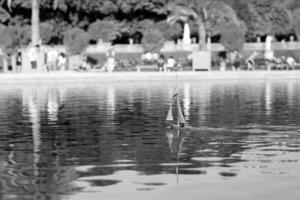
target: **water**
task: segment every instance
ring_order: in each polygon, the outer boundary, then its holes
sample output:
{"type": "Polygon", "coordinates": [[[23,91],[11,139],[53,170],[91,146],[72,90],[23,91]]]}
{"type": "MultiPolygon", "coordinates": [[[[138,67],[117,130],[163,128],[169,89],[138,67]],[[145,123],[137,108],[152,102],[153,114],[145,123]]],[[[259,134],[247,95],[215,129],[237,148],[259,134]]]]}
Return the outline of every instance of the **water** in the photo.
{"type": "Polygon", "coordinates": [[[299,137],[300,127],[300,82],[291,80],[278,82],[273,81],[249,82],[236,81],[220,82],[179,82],[179,89],[183,110],[188,124],[195,127],[204,126],[212,129],[206,131],[182,132],[167,129],[164,121],[174,89],[174,84],[166,82],[148,83],[121,83],[117,84],[99,83],[90,83],[66,85],[55,84],[27,85],[1,85],[0,90],[0,199],[54,199],[81,199],[231,199],[273,199],[298,200],[300,196],[299,184],[300,176],[300,141],[299,137]]]}

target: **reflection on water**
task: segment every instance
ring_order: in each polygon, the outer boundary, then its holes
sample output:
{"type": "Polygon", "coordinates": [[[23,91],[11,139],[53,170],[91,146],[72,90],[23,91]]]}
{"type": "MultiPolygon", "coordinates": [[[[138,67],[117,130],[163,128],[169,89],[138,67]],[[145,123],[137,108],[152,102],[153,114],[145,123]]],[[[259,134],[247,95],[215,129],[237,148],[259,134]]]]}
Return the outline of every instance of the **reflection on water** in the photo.
{"type": "Polygon", "coordinates": [[[191,126],[205,126],[212,129],[188,132],[167,129],[164,121],[166,116],[170,100],[174,91],[174,84],[165,82],[137,84],[133,83],[106,85],[85,84],[77,86],[67,85],[60,86],[40,85],[27,85],[8,88],[2,86],[0,90],[0,199],[115,199],[165,199],[166,195],[173,199],[194,199],[200,196],[206,199],[281,199],[282,195],[287,199],[299,199],[300,136],[300,97],[298,91],[299,82],[269,82],[179,82],[179,93],[186,119],[191,126]]]}
{"type": "Polygon", "coordinates": [[[184,85],[183,96],[183,111],[185,116],[185,120],[188,121],[190,121],[190,108],[191,104],[190,106],[191,100],[191,87],[189,83],[185,83],[184,85]]]}
{"type": "Polygon", "coordinates": [[[265,96],[266,114],[268,117],[271,113],[272,105],[272,92],[271,83],[269,82],[266,83],[265,96]]]}

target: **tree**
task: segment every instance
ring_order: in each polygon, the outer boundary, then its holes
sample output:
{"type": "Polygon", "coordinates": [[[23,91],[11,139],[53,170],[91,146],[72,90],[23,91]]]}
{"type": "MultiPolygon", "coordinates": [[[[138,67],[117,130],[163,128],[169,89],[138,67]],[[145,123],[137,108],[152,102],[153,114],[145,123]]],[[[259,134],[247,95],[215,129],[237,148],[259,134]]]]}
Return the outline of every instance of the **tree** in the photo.
{"type": "Polygon", "coordinates": [[[144,1],[136,0],[117,0],[117,4],[121,12],[128,14],[133,13],[146,14],[144,15],[151,14],[152,19],[154,17],[162,16],[166,16],[168,11],[167,12],[166,5],[168,1],[169,0],[142,0],[144,1]]]}
{"type": "Polygon", "coordinates": [[[29,34],[30,32],[30,27],[28,26],[23,26],[23,27],[18,25],[16,26],[5,26],[1,25],[0,28],[0,36],[1,34],[0,41],[0,48],[7,54],[14,53],[21,47],[29,44],[30,38],[29,34]]]}
{"type": "Polygon", "coordinates": [[[117,23],[113,21],[103,20],[102,21],[98,20],[90,25],[88,31],[88,32],[90,35],[92,40],[97,41],[100,39],[101,39],[105,42],[111,42],[121,35],[119,29],[118,25],[117,23]]]}
{"type": "Polygon", "coordinates": [[[143,33],[142,43],[141,43],[145,51],[152,52],[159,52],[160,50],[163,46],[165,42],[165,39],[162,33],[156,28],[151,28],[147,30],[143,33]]]}
{"type": "Polygon", "coordinates": [[[246,37],[247,41],[255,41],[257,37],[257,36],[261,36],[266,34],[266,30],[270,29],[268,28],[269,24],[264,21],[261,17],[256,11],[253,5],[247,0],[227,0],[227,4],[228,2],[233,8],[236,12],[238,17],[244,22],[247,28],[246,37]]]}
{"type": "Polygon", "coordinates": [[[1,7],[0,8],[0,23],[4,23],[9,20],[10,16],[8,12],[4,9],[1,7]]]}
{"type": "Polygon", "coordinates": [[[211,33],[220,32],[220,27],[229,22],[240,26],[242,22],[238,19],[234,10],[227,4],[222,1],[212,0],[189,0],[185,1],[179,0],[175,0],[177,1],[171,2],[168,6],[170,11],[170,15],[168,17],[168,22],[172,24],[177,21],[182,21],[186,22],[190,20],[194,20],[198,28],[199,46],[199,50],[206,50],[206,45],[207,27],[210,26],[211,33]]]}
{"type": "Polygon", "coordinates": [[[52,8],[56,9],[57,6],[59,2],[63,1],[62,0],[5,0],[1,1],[4,2],[6,1],[7,5],[9,11],[12,11],[12,6],[16,6],[14,7],[21,6],[28,9],[29,5],[31,6],[31,41],[32,45],[36,45],[40,43],[40,1],[44,1],[41,3],[45,3],[44,5],[48,5],[51,4],[52,8]],[[48,4],[46,4],[47,1],[48,4]]]}
{"type": "Polygon", "coordinates": [[[32,41],[32,45],[36,45],[40,43],[40,26],[39,9],[39,0],[32,0],[32,10],[31,27],[32,41]]]}
{"type": "MultiPolygon", "coordinates": [[[[33,45],[39,44],[40,40],[39,25],[39,0],[31,0],[31,36],[31,40],[33,45]]],[[[14,0],[6,0],[7,5],[7,6],[10,11],[13,9],[11,8],[14,0]]],[[[23,2],[19,0],[15,0],[16,2],[14,3],[19,4],[25,4],[29,2],[28,0],[24,0],[23,2]]],[[[4,1],[1,2],[4,2],[5,0],[4,1]]]]}
{"type": "Polygon", "coordinates": [[[294,20],[293,19],[293,23],[296,35],[297,35],[298,41],[300,38],[300,7],[298,7],[298,8],[292,11],[292,15],[294,20]]]}
{"type": "Polygon", "coordinates": [[[222,32],[221,38],[221,42],[224,46],[227,51],[240,50],[238,51],[242,50],[245,40],[245,34],[246,30],[234,24],[231,25],[226,27],[224,25],[222,32]]]}
{"type": "Polygon", "coordinates": [[[163,33],[164,38],[169,41],[172,40],[176,40],[182,36],[183,28],[181,24],[180,23],[170,24],[165,21],[166,20],[162,20],[158,22],[154,25],[163,33]]]}
{"type": "Polygon", "coordinates": [[[249,2],[251,7],[253,8],[252,12],[256,12],[256,13],[258,17],[259,21],[263,22],[262,27],[260,27],[261,33],[258,32],[259,35],[266,35],[270,34],[272,35],[289,34],[293,28],[293,21],[292,16],[289,10],[288,10],[286,2],[281,2],[277,0],[263,0],[265,1],[257,0],[250,0],[249,2]]]}
{"type": "Polygon", "coordinates": [[[64,45],[66,45],[68,52],[75,55],[81,54],[86,48],[89,44],[90,38],[89,34],[83,30],[78,28],[71,28],[73,29],[68,29],[65,34],[64,41],[64,45]]]}

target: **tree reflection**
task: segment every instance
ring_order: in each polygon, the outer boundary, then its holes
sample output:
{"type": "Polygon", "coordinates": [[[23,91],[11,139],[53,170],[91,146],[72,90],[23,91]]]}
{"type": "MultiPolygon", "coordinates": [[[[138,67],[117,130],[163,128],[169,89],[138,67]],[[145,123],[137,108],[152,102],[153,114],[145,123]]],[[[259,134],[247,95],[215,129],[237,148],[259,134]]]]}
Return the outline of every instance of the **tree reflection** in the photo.
{"type": "MultiPolygon", "coordinates": [[[[59,105],[57,90],[49,90],[43,87],[25,87],[21,90],[17,91],[22,93],[17,95],[22,101],[20,106],[18,101],[14,101],[14,105],[11,109],[6,111],[9,120],[5,121],[8,128],[12,132],[8,131],[4,137],[11,138],[7,146],[7,153],[4,159],[6,164],[5,170],[1,172],[5,177],[1,191],[5,193],[4,199],[8,198],[11,199],[42,199],[46,198],[51,199],[61,199],[60,194],[68,194],[74,190],[71,184],[71,180],[75,179],[75,172],[73,168],[61,166],[60,161],[59,147],[55,143],[55,132],[49,132],[49,128],[45,128],[45,119],[52,120],[51,116],[47,117],[46,113],[53,116],[58,114],[57,106],[52,107],[49,113],[49,100],[51,105],[59,105]],[[13,113],[21,107],[21,114],[9,116],[13,113]]],[[[1,123],[0,128],[6,127],[4,123],[1,123]]]]}

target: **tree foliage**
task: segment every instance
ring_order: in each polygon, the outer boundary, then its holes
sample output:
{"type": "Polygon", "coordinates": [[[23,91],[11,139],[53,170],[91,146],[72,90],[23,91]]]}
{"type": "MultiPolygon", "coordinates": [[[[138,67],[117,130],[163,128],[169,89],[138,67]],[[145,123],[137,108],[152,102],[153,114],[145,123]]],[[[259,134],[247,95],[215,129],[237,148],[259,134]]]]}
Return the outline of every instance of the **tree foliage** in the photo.
{"type": "Polygon", "coordinates": [[[68,29],[65,34],[64,41],[64,45],[66,45],[67,49],[70,54],[80,54],[85,50],[89,43],[90,38],[89,34],[84,31],[84,30],[77,28],[71,28],[73,29],[68,29]]]}
{"type": "Polygon", "coordinates": [[[12,53],[17,51],[17,49],[29,44],[30,40],[30,27],[28,26],[5,26],[1,25],[0,28],[0,36],[1,34],[0,41],[0,46],[2,50],[6,53],[12,53]]]}
{"type": "Polygon", "coordinates": [[[264,22],[264,29],[265,31],[261,33],[261,35],[272,34],[272,35],[281,34],[285,34],[290,32],[292,28],[292,19],[288,9],[283,5],[285,4],[279,4],[278,2],[271,0],[263,0],[265,1],[257,0],[251,0],[250,2],[254,9],[252,10],[254,11],[258,14],[259,18],[259,20],[264,22]]]}
{"type": "Polygon", "coordinates": [[[159,52],[160,48],[161,49],[165,42],[165,39],[163,35],[159,29],[155,28],[150,28],[152,29],[146,30],[143,34],[142,43],[141,43],[145,51],[152,52],[159,52]]]}
{"type": "Polygon", "coordinates": [[[177,0],[169,4],[169,8],[171,12],[168,22],[184,21],[185,22],[190,21],[194,21],[198,28],[199,46],[202,50],[206,48],[206,38],[207,34],[211,36],[220,34],[223,26],[228,26],[228,24],[233,24],[237,26],[244,26],[242,21],[239,20],[237,16],[235,11],[226,3],[222,1],[212,0],[189,0],[185,1],[177,0]]]}
{"type": "Polygon", "coordinates": [[[100,39],[101,39],[105,42],[111,42],[121,35],[119,30],[117,22],[105,20],[101,21],[100,20],[93,23],[89,26],[88,32],[90,35],[92,40],[97,41],[100,39]]]}
{"type": "MultiPolygon", "coordinates": [[[[277,35],[288,35],[296,33],[299,39],[300,31],[300,5],[299,0],[191,0],[92,0],[39,0],[40,4],[40,29],[43,42],[47,44],[60,44],[64,42],[65,33],[75,28],[77,28],[89,33],[94,41],[102,37],[103,41],[128,43],[128,38],[134,38],[135,42],[141,42],[142,38],[147,38],[150,34],[147,29],[153,28],[156,32],[151,35],[162,35],[165,40],[176,40],[182,37],[183,29],[183,22],[188,22],[191,26],[192,35],[200,38],[200,45],[203,45],[207,36],[216,38],[224,34],[224,27],[241,27],[245,33],[247,41],[253,41],[258,36],[264,36],[268,34],[277,35]],[[167,20],[174,23],[166,23],[167,20]],[[146,37],[142,34],[148,34],[146,37]]],[[[6,27],[28,28],[31,24],[31,10],[32,0],[0,0],[0,23],[6,27]]]]}
{"type": "Polygon", "coordinates": [[[230,51],[237,50],[242,50],[245,40],[245,29],[244,29],[241,27],[234,24],[231,25],[225,26],[224,25],[222,32],[221,38],[221,42],[224,46],[226,50],[230,51]]]}
{"type": "Polygon", "coordinates": [[[292,11],[292,15],[294,20],[293,21],[294,29],[296,34],[299,40],[300,36],[300,7],[298,7],[298,8],[292,11]]]}

